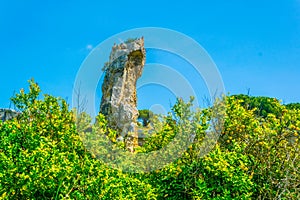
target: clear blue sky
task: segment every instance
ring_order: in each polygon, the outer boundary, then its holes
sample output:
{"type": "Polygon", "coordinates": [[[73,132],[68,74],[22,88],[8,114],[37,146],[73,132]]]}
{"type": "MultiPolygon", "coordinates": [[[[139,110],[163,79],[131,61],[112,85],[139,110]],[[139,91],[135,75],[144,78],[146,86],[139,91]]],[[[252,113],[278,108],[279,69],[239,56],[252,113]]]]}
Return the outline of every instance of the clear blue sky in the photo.
{"type": "Polygon", "coordinates": [[[286,103],[293,102],[300,102],[300,0],[279,0],[275,1],[253,0],[244,0],[168,1],[157,0],[147,1],[137,0],[129,1],[60,1],[56,0],[34,1],[13,1],[0,1],[0,65],[1,69],[0,88],[1,97],[0,102],[0,107],[8,107],[10,98],[14,91],[18,92],[20,88],[27,88],[27,80],[34,77],[44,92],[65,98],[71,103],[72,89],[77,70],[91,49],[110,36],[129,29],[141,27],[163,27],[179,31],[193,38],[203,46],[215,62],[223,78],[226,89],[230,94],[247,93],[247,88],[251,89],[250,94],[275,97],[281,99],[286,103]]]}

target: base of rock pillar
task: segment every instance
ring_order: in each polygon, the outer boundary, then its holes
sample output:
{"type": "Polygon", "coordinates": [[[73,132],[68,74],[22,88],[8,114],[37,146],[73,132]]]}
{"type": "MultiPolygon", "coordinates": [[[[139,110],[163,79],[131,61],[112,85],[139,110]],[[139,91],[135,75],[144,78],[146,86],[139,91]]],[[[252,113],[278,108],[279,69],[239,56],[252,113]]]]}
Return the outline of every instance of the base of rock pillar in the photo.
{"type": "Polygon", "coordinates": [[[125,141],[125,147],[128,151],[133,152],[134,152],[134,148],[138,146],[138,135],[136,134],[131,133],[131,134],[126,137],[124,143],[125,141]]]}

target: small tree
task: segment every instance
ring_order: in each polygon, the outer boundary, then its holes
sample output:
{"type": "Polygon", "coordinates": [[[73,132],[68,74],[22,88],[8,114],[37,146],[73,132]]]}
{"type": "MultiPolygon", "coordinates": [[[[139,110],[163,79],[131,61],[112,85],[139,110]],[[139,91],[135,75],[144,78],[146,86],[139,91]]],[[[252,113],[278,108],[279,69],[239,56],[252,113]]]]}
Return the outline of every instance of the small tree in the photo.
{"type": "Polygon", "coordinates": [[[144,127],[148,126],[151,120],[150,119],[152,115],[153,117],[153,112],[147,109],[142,109],[144,110],[139,110],[139,113],[138,120],[142,120],[143,124],[144,127]]]}

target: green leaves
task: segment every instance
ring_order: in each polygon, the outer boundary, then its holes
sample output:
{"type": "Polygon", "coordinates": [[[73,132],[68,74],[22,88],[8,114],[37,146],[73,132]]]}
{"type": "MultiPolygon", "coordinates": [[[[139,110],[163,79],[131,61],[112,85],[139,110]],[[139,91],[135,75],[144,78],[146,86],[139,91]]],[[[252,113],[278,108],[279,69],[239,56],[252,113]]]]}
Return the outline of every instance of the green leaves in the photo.
{"type": "Polygon", "coordinates": [[[39,95],[41,90],[40,89],[37,83],[34,82],[34,79],[32,79],[28,81],[30,85],[29,86],[29,92],[27,95],[24,91],[24,89],[22,89],[20,90],[20,94],[16,94],[16,96],[10,99],[12,100],[12,101],[18,109],[23,110],[27,109],[29,106],[33,104],[36,99],[37,99],[39,95]]]}
{"type": "MultiPolygon", "coordinates": [[[[43,99],[39,100],[40,90],[37,84],[30,80],[30,88],[28,94],[23,91],[12,98],[14,102],[22,111],[22,115],[17,119],[10,120],[0,124],[0,190],[1,198],[12,199],[61,199],[65,198],[70,199],[127,199],[131,197],[138,199],[152,199],[156,196],[152,192],[151,185],[145,184],[133,176],[109,168],[99,160],[94,159],[92,155],[86,150],[80,138],[76,128],[76,119],[73,112],[68,110],[68,106],[64,100],[50,95],[43,95],[43,99]]],[[[82,121],[79,121],[79,128],[83,129],[90,123],[82,117],[82,121]]],[[[102,129],[106,127],[106,122],[99,117],[98,124],[102,129]]]]}
{"type": "MultiPolygon", "coordinates": [[[[123,148],[115,139],[119,133],[108,128],[106,119],[102,114],[98,115],[95,124],[91,124],[91,118],[85,113],[77,114],[76,110],[70,110],[65,100],[48,95],[40,95],[41,91],[37,84],[31,79],[28,94],[22,90],[11,99],[18,109],[22,110],[22,114],[17,118],[0,123],[0,199],[7,199],[187,199],[299,199],[299,176],[300,160],[299,152],[300,112],[296,105],[285,106],[273,98],[238,96],[227,97],[220,100],[217,106],[204,109],[192,109],[193,98],[188,102],[179,99],[172,109],[173,113],[163,117],[153,116],[151,123],[153,130],[143,145],[138,148],[135,153],[147,153],[161,149],[172,143],[180,144],[179,148],[171,145],[168,156],[180,153],[173,162],[155,171],[132,174],[111,168],[104,163],[105,159],[97,160],[95,155],[102,155],[109,159],[114,158],[117,164],[122,161],[133,162],[132,158],[123,159],[113,154],[123,148]],[[221,135],[204,157],[200,156],[205,138],[209,129],[221,135]],[[214,118],[221,118],[225,115],[219,112],[226,112],[223,129],[210,121],[214,118]],[[113,145],[105,145],[104,137],[108,137],[113,145]],[[177,150],[183,148],[182,152],[177,150]]],[[[148,121],[147,112],[142,113],[148,121]]],[[[150,128],[144,127],[146,131],[150,128]]]]}

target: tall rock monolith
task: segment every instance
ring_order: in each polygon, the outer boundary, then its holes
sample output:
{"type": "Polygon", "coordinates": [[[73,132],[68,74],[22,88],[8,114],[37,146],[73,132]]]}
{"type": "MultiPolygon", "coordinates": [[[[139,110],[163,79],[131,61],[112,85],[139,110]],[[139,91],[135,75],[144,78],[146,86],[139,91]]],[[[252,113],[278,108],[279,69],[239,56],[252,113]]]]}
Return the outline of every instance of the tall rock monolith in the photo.
{"type": "Polygon", "coordinates": [[[129,151],[133,152],[138,140],[137,131],[137,120],[138,116],[137,103],[136,84],[138,79],[142,74],[145,62],[146,56],[144,45],[144,37],[137,39],[128,39],[126,42],[113,46],[108,62],[104,65],[105,76],[102,88],[102,98],[100,108],[100,112],[105,115],[108,121],[108,125],[120,133],[117,140],[124,141],[126,147],[129,151]]]}

